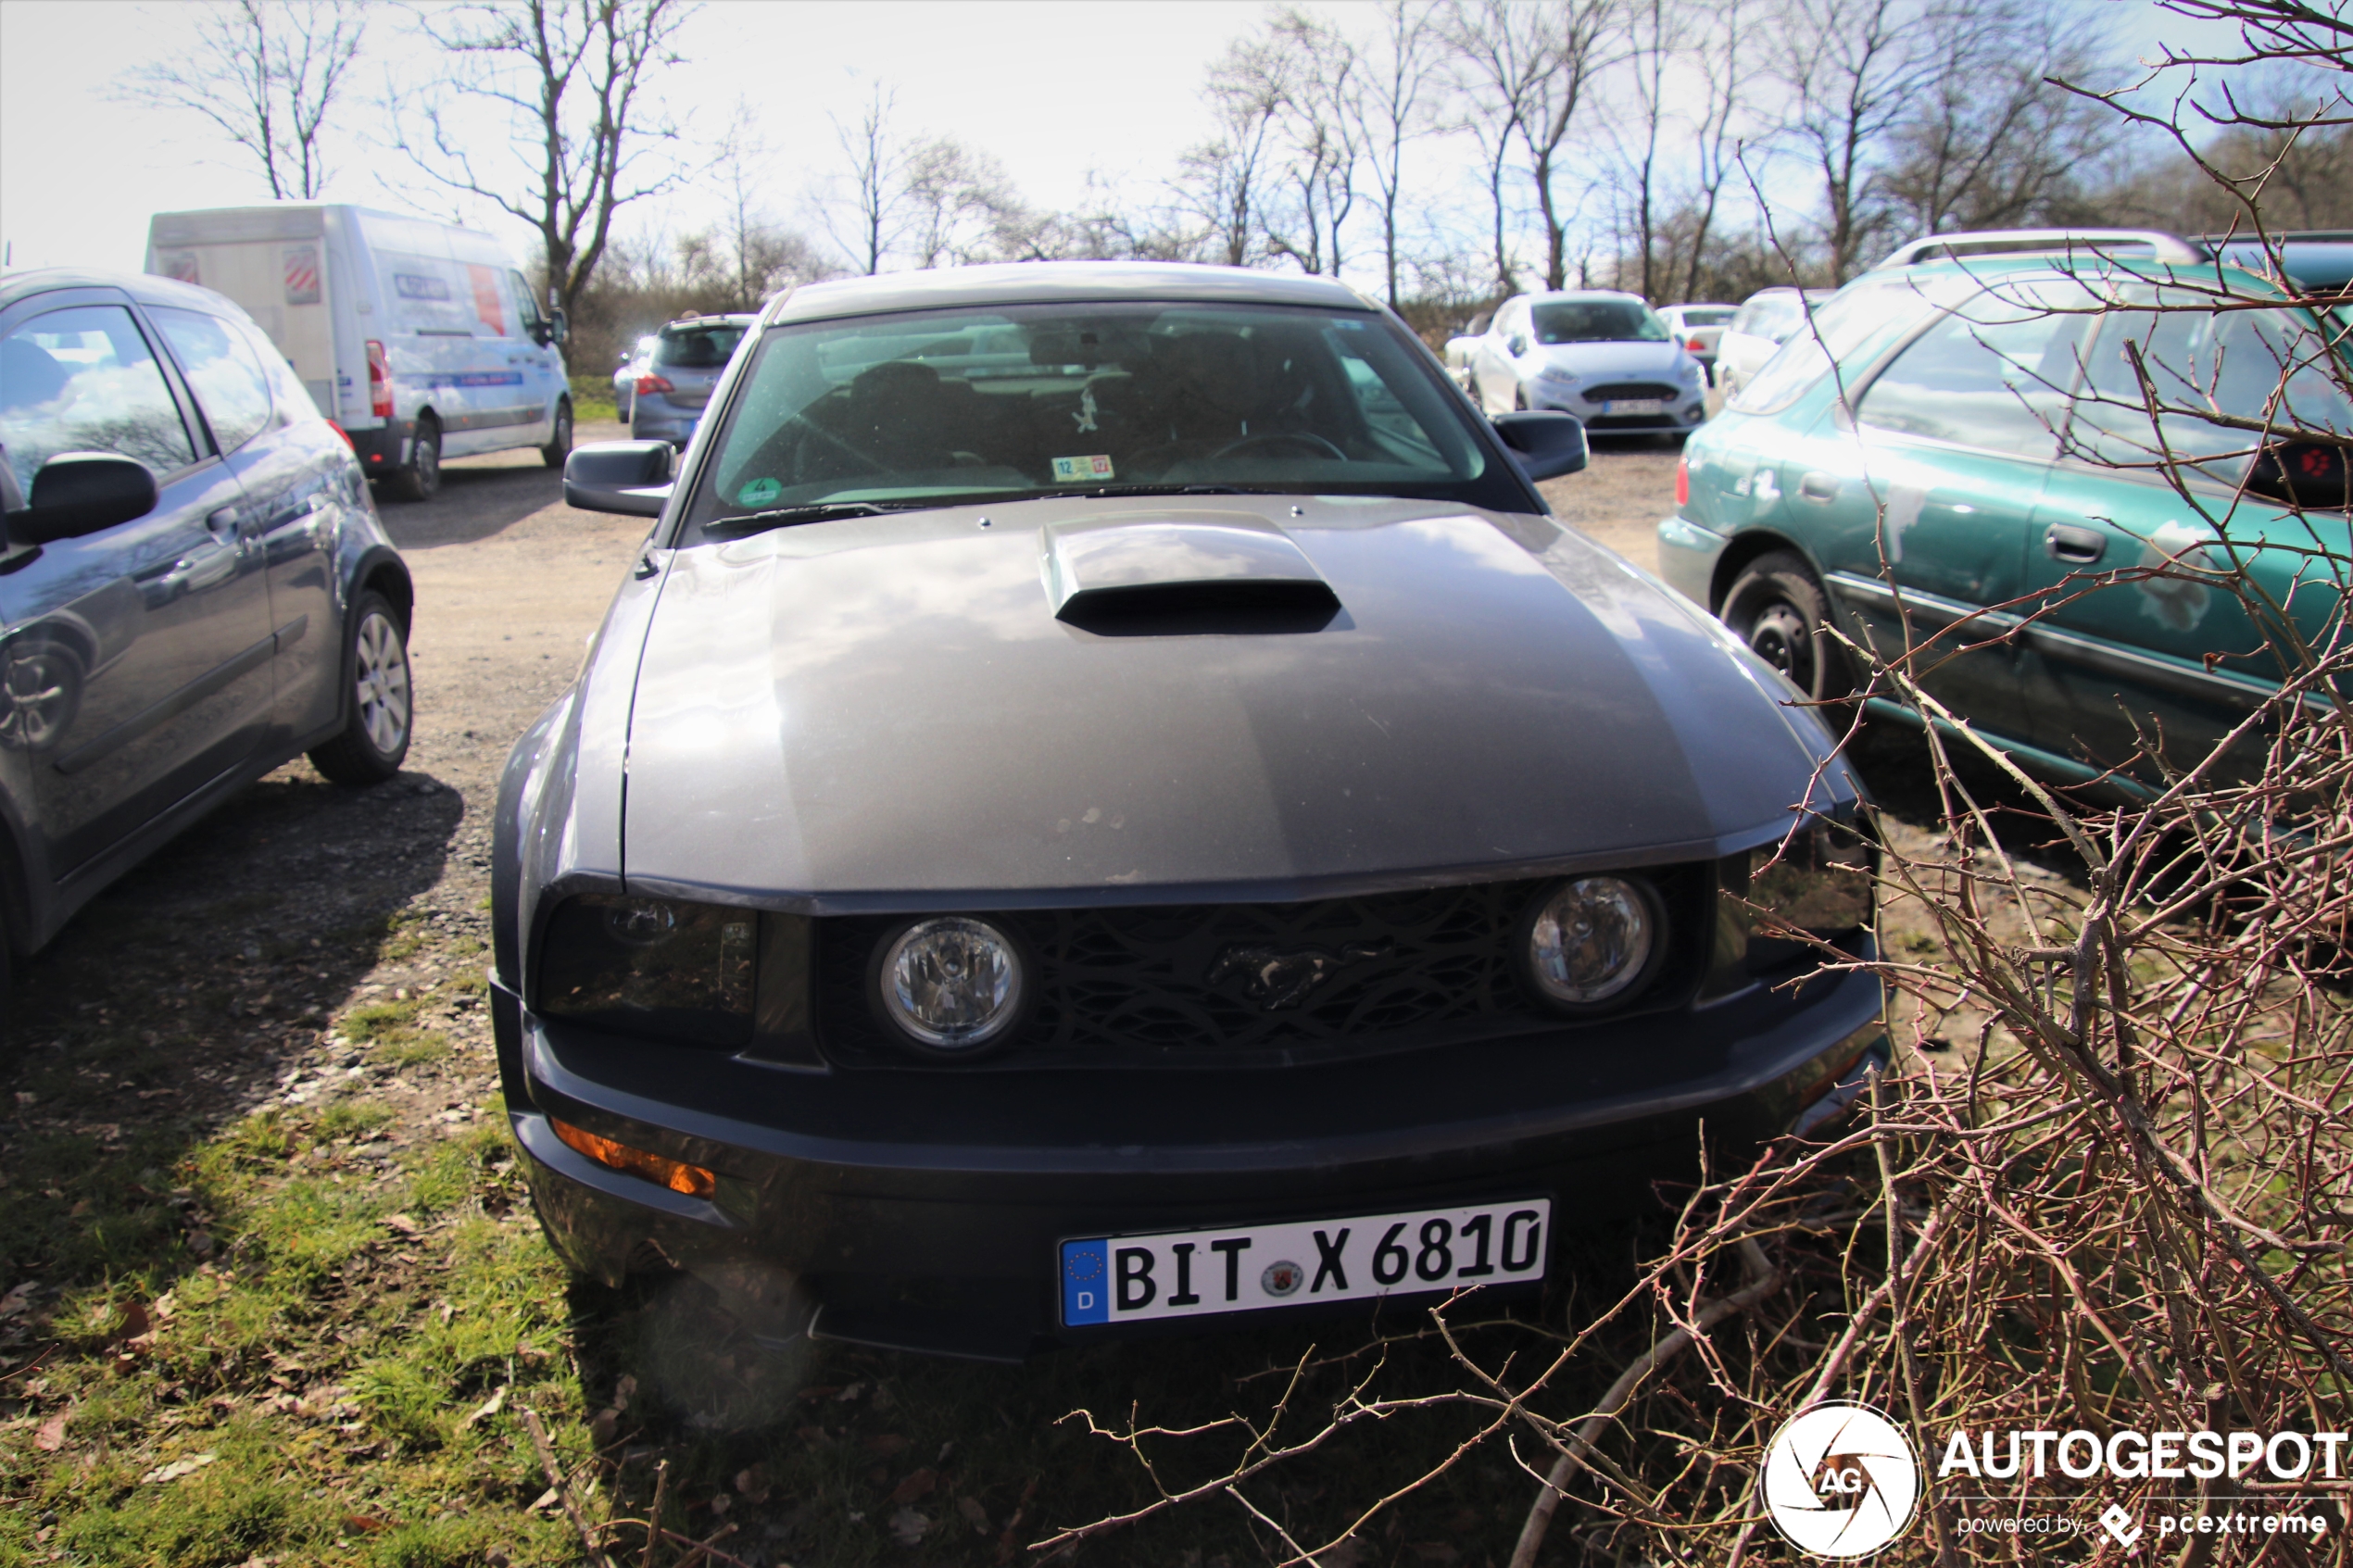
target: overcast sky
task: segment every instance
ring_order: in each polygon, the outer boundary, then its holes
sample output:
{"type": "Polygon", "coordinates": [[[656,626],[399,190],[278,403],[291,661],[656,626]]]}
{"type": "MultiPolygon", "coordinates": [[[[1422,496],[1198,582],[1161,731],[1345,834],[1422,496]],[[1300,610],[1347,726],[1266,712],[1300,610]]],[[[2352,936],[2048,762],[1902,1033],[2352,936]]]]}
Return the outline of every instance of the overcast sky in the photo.
{"type": "MultiPolygon", "coordinates": [[[[1090,170],[1141,190],[1168,174],[1178,152],[1209,133],[1197,94],[1211,60],[1267,9],[1248,0],[1025,0],[836,4],[711,0],[689,25],[679,50],[689,63],[664,73],[665,91],[699,133],[717,135],[740,99],[752,104],[774,156],[768,180],[775,216],[813,231],[820,227],[802,201],[841,162],[831,117],[853,121],[877,82],[896,92],[896,124],[907,132],[949,132],[997,156],[1031,203],[1061,208],[1079,202],[1090,170]]],[[[122,103],[115,87],[132,66],[187,54],[199,15],[191,6],[125,0],[0,0],[0,242],[13,269],[61,264],[138,270],[151,212],[264,201],[269,194],[257,168],[196,116],[122,103]]],[[[373,13],[367,61],[342,119],[351,133],[336,139],[329,199],[459,217],[497,233],[522,257],[531,232],[480,207],[460,209],[387,145],[401,121],[377,102],[388,81],[417,81],[423,52],[401,13],[387,6],[373,13]]],[[[2051,0],[2114,25],[2133,54],[2214,36],[2142,0],[2051,0]]],[[[711,219],[707,195],[691,191],[635,211],[630,226],[683,232],[711,219]]],[[[1363,7],[1321,6],[1364,31],[1363,7]]]]}

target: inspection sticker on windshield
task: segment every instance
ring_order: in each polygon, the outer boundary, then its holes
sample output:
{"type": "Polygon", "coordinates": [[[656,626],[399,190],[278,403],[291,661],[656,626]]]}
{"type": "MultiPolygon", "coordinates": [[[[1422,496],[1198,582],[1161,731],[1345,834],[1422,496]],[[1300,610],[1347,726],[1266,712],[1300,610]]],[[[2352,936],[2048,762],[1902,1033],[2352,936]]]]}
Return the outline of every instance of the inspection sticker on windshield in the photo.
{"type": "Polygon", "coordinates": [[[765,506],[776,500],[782,494],[783,486],[779,481],[772,477],[762,477],[751,480],[740,488],[737,498],[740,505],[758,507],[765,506]]]}
{"type": "Polygon", "coordinates": [[[1063,1321],[1067,1325],[1098,1324],[1279,1308],[1315,1301],[1338,1301],[1542,1280],[1549,1250],[1550,1199],[1535,1199],[1342,1219],[1064,1241],[1059,1248],[1063,1321]]]}
{"type": "Polygon", "coordinates": [[[1114,476],[1113,459],[1107,455],[1059,457],[1051,458],[1055,483],[1076,483],[1111,479],[1114,476]]]}

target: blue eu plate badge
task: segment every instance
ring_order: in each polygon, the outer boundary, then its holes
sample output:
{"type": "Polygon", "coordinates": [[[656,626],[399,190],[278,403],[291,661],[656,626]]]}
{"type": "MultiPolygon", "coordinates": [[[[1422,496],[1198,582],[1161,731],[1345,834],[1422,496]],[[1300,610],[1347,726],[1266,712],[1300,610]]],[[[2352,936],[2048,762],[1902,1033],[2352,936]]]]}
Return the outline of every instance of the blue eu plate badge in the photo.
{"type": "Polygon", "coordinates": [[[1099,1323],[1108,1321],[1109,1307],[1107,1268],[1109,1242],[1102,1239],[1064,1242],[1062,1250],[1063,1320],[1065,1324],[1099,1323]]]}

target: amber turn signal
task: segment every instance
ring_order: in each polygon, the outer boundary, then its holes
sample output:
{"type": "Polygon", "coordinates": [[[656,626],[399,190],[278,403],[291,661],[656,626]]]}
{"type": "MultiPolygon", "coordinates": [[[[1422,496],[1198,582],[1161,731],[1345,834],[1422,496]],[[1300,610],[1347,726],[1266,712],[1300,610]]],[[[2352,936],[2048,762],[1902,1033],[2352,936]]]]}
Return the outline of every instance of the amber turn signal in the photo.
{"type": "Polygon", "coordinates": [[[709,1170],[623,1145],[550,1117],[550,1123],[560,1140],[577,1151],[610,1168],[648,1179],[681,1194],[708,1198],[715,1189],[716,1175],[709,1170]]]}

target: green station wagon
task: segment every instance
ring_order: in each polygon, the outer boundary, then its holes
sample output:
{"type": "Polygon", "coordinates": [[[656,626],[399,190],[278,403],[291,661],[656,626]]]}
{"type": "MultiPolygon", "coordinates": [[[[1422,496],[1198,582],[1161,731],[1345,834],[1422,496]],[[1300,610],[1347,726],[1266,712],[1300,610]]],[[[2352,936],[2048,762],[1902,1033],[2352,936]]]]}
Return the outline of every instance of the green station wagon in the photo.
{"type": "MultiPolygon", "coordinates": [[[[1815,320],[1690,440],[1677,483],[1678,513],[1658,526],[1660,572],[1818,699],[1856,690],[1856,662],[1831,629],[1891,659],[1916,649],[1906,667],[1928,696],[2049,777],[2145,782],[2207,755],[2284,676],[2260,623],[2271,607],[2315,639],[2344,612],[2347,484],[2344,445],[2273,439],[2265,430],[2353,437],[2353,305],[2302,308],[2255,272],[2206,261],[2184,241],[2147,260],[2073,253],[1968,257],[1873,270],[1815,309],[1815,320]]],[[[1872,708],[1919,717],[1876,693],[1872,708]]]]}

